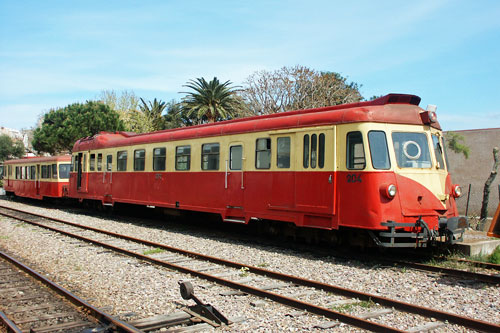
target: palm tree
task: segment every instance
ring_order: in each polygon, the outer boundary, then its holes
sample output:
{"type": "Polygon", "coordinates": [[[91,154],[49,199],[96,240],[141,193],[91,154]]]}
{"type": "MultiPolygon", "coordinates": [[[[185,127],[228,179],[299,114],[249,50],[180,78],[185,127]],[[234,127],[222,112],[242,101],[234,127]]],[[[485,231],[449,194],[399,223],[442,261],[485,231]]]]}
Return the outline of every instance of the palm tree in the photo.
{"type": "Polygon", "coordinates": [[[155,98],[153,102],[148,101],[149,105],[145,102],[143,98],[139,98],[142,104],[139,106],[148,123],[148,128],[149,126],[150,131],[156,131],[164,129],[164,120],[162,116],[162,112],[164,111],[167,106],[168,105],[164,102],[155,98]]]}
{"type": "Polygon", "coordinates": [[[191,80],[184,86],[192,89],[195,92],[183,92],[187,94],[183,99],[182,107],[186,110],[188,116],[195,114],[200,120],[205,119],[211,123],[216,121],[234,117],[237,112],[240,108],[240,101],[234,97],[236,92],[235,87],[231,87],[231,83],[229,80],[221,84],[215,76],[212,81],[208,82],[203,78],[198,78],[195,80],[191,80]]]}

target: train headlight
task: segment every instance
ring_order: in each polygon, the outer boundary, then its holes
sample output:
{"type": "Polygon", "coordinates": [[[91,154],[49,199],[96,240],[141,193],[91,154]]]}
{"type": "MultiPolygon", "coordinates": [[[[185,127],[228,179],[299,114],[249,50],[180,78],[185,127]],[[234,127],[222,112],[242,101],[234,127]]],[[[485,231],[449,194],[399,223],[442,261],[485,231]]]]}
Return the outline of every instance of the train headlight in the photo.
{"type": "Polygon", "coordinates": [[[461,196],[462,194],[462,190],[460,186],[458,185],[454,185],[453,188],[452,193],[455,198],[457,198],[461,196]]]}
{"type": "Polygon", "coordinates": [[[387,186],[387,188],[386,192],[388,197],[390,198],[394,198],[397,192],[397,188],[396,185],[392,184],[391,184],[387,186]]]}

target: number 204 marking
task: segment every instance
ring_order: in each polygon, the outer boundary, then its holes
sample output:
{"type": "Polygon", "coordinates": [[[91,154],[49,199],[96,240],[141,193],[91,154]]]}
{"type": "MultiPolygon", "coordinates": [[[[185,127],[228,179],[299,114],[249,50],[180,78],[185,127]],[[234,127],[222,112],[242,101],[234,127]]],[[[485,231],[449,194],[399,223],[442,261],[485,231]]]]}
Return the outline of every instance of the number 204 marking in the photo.
{"type": "Polygon", "coordinates": [[[360,183],[362,182],[361,175],[362,174],[347,174],[347,182],[350,183],[354,183],[358,182],[360,183]]]}

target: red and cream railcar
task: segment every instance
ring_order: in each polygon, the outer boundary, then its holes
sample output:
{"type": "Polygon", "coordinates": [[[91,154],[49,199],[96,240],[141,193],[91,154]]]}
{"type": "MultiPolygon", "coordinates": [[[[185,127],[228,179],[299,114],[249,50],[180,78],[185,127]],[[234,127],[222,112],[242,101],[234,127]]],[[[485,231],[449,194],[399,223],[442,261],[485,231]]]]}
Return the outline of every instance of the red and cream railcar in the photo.
{"type": "Polygon", "coordinates": [[[13,194],[17,196],[38,199],[42,199],[46,197],[58,198],[63,197],[63,188],[66,187],[66,193],[69,185],[69,173],[71,165],[71,155],[65,155],[63,156],[41,157],[33,157],[6,161],[4,164],[4,188],[7,194],[13,194]]]}
{"type": "Polygon", "coordinates": [[[442,133],[433,113],[419,108],[420,97],[410,95],[390,94],[374,101],[267,115],[144,134],[117,133],[103,133],[76,141],[73,151],[73,170],[70,183],[70,196],[85,200],[97,200],[110,206],[117,202],[218,213],[224,221],[247,223],[251,220],[270,220],[288,222],[298,227],[332,230],[349,228],[367,230],[377,244],[383,246],[419,246],[443,234],[453,241],[453,233],[463,232],[467,219],[457,217],[455,198],[459,193],[459,187],[452,185],[444,152],[442,133]]]}

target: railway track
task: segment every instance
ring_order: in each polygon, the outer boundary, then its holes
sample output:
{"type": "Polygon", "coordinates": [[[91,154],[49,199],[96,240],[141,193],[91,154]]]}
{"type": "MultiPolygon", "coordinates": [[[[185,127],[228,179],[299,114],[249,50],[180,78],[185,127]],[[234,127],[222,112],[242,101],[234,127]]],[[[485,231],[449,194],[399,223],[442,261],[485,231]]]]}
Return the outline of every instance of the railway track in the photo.
{"type": "MultiPolygon", "coordinates": [[[[339,321],[354,326],[374,331],[400,331],[399,329],[379,323],[379,319],[396,311],[411,313],[419,317],[422,324],[411,329],[413,331],[421,331],[445,325],[454,324],[478,330],[494,332],[500,330],[499,325],[457,315],[357,291],[264,269],[188,251],[123,235],[23,211],[2,207],[0,214],[87,242],[164,267],[186,273],[231,288],[225,295],[249,294],[265,298],[305,311],[326,317],[335,321],[325,322],[325,328],[335,326],[339,321]],[[347,306],[358,307],[366,307],[370,310],[355,316],[343,313],[342,309],[347,306]],[[436,318],[437,322],[428,318],[436,318]]],[[[303,312],[293,312],[293,316],[300,316],[303,312]]]]}
{"type": "Polygon", "coordinates": [[[140,332],[140,331],[126,323],[119,320],[92,306],[68,291],[49,280],[9,255],[0,251],[0,321],[7,332],[36,332],[40,333],[47,332],[80,332],[86,330],[92,330],[102,332],[140,332]]]}

